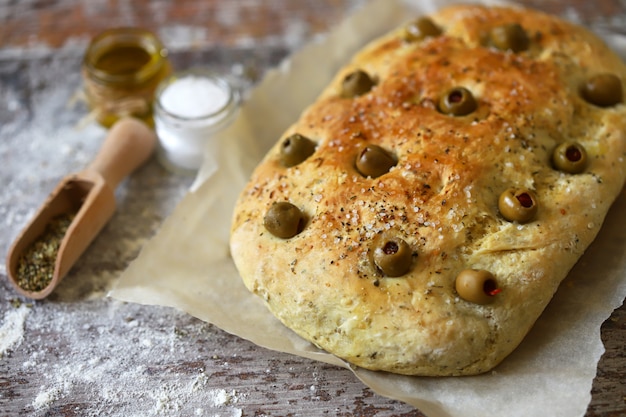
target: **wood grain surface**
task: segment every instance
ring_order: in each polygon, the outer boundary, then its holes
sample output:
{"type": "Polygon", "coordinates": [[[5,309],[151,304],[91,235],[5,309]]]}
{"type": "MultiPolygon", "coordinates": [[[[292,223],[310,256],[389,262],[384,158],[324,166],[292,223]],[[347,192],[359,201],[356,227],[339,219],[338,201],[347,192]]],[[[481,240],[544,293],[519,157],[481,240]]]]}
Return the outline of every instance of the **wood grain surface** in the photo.
{"type": "MultiPolygon", "coordinates": [[[[377,395],[356,379],[351,371],[280,353],[268,351],[183,313],[167,308],[122,303],[106,297],[106,292],[187,191],[194,178],[169,173],[152,159],[117,189],[118,211],[56,292],[46,300],[34,302],[22,298],[9,286],[3,265],[0,272],[0,416],[146,416],[150,415],[263,416],[422,416],[418,409],[377,395]]],[[[236,77],[243,88],[251,88],[265,72],[303,44],[326,32],[363,4],[366,0],[88,0],[0,0],[0,251],[5,255],[12,241],[57,182],[65,175],[83,168],[96,153],[104,133],[97,125],[79,129],[75,126],[87,109],[74,99],[81,84],[79,66],[87,42],[100,31],[113,26],[141,26],[156,32],[170,49],[172,62],[180,69],[203,63],[236,77]]],[[[626,417],[626,308],[622,305],[601,327],[606,351],[599,363],[586,416],[626,417]]],[[[527,0],[520,2],[595,27],[620,29],[626,21],[626,3],[619,0],[527,0]]]]}

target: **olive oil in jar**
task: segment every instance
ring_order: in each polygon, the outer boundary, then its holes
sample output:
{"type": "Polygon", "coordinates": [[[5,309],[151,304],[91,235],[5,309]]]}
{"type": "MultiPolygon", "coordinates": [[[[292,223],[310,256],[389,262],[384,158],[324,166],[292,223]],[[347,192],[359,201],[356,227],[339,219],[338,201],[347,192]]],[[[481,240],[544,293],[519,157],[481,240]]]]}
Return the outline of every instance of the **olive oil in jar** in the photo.
{"type": "Polygon", "coordinates": [[[82,68],[86,98],[93,118],[106,127],[110,127],[120,118],[126,116],[134,116],[153,126],[152,107],[155,91],[161,80],[171,74],[171,66],[167,58],[167,51],[158,39],[151,32],[137,28],[117,28],[103,32],[92,40],[84,56],[82,68]]]}
{"type": "Polygon", "coordinates": [[[96,60],[94,65],[96,69],[110,74],[116,76],[131,75],[140,71],[146,65],[150,62],[151,57],[148,51],[139,46],[131,45],[121,45],[106,52],[96,60]]]}

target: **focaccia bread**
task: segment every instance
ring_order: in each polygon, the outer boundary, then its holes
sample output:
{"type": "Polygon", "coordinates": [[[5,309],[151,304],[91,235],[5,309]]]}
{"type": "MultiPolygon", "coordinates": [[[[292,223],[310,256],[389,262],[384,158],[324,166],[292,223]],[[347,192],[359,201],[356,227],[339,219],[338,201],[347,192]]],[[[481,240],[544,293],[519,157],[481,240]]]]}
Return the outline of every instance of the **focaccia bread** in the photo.
{"type": "Polygon", "coordinates": [[[270,311],[288,327],[317,346],[357,366],[403,374],[443,376],[477,374],[492,369],[516,348],[545,308],[561,282],[597,234],[609,207],[623,188],[626,172],[626,112],[622,90],[626,77],[625,64],[599,38],[582,28],[534,10],[467,5],[450,7],[408,23],[364,47],[276,143],[259,164],[235,206],[231,238],[231,255],[248,289],[264,299],[270,311]]]}

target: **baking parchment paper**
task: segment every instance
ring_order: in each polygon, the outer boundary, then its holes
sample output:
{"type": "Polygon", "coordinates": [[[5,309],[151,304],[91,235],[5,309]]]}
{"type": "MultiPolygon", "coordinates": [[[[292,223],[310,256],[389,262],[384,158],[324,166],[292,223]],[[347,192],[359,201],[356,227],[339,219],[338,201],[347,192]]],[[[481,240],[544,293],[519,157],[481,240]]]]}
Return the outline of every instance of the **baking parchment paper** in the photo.
{"type": "Polygon", "coordinates": [[[626,210],[626,191],[622,193],[612,208],[598,237],[560,287],[553,300],[519,348],[491,373],[470,377],[410,377],[356,369],[341,360],[318,349],[293,333],[272,316],[259,298],[250,294],[244,286],[229,255],[228,242],[232,208],[251,171],[267,149],[315,98],[342,64],[366,42],[417,15],[430,13],[452,2],[448,0],[374,0],[358,11],[325,37],[306,46],[268,74],[260,85],[252,91],[235,122],[217,137],[219,146],[207,146],[206,155],[211,161],[203,165],[191,189],[163,224],[156,236],[147,243],[136,260],[127,268],[110,293],[115,299],[139,303],[174,307],[266,348],[298,355],[351,369],[358,378],[379,394],[411,404],[430,417],[538,416],[584,416],[591,397],[590,392],[598,361],[604,350],[600,336],[600,326],[623,301],[626,294],[626,228],[622,227],[626,210]]]}

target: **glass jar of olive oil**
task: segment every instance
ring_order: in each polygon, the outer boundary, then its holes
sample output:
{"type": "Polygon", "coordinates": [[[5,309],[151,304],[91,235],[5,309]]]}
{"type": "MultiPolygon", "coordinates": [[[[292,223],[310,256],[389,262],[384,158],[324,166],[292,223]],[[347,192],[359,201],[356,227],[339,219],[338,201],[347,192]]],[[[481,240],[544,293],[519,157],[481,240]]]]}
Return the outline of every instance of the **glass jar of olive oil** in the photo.
{"type": "Polygon", "coordinates": [[[140,28],[114,28],[103,32],[92,39],[85,53],[82,64],[82,73],[86,98],[92,117],[105,127],[109,127],[122,116],[133,116],[138,118],[153,126],[152,107],[155,91],[161,80],[171,73],[171,66],[167,56],[167,50],[153,33],[140,28]]]}

